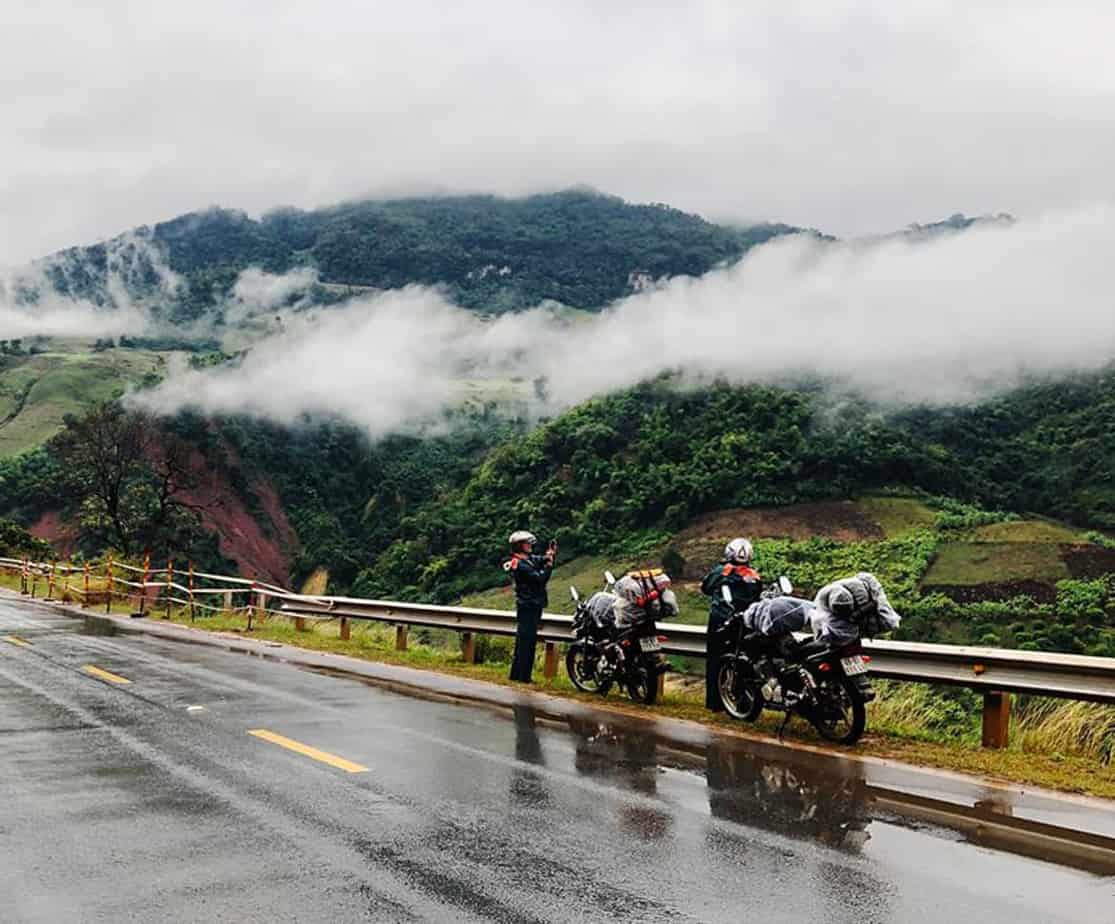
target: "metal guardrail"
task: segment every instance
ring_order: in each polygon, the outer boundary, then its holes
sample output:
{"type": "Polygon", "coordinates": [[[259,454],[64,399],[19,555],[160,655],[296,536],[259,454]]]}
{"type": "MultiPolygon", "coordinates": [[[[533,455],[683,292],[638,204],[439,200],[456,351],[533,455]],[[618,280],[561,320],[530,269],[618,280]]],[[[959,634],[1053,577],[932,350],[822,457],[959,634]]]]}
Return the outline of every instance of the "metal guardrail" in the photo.
{"type": "MultiPolygon", "coordinates": [[[[862,645],[871,657],[872,674],[893,680],[965,686],[976,691],[990,690],[1115,703],[1115,659],[991,648],[873,640],[865,640],[862,645]]],[[[429,605],[337,597],[302,598],[297,595],[282,595],[281,612],[303,617],[369,619],[403,625],[450,629],[461,632],[513,636],[515,632],[515,614],[509,611],[429,605]]],[[[667,654],[698,658],[706,657],[706,627],[662,622],[658,628],[667,638],[662,647],[667,654]]],[[[545,642],[570,642],[572,617],[545,612],[538,635],[545,642]]]]}
{"type": "MultiPolygon", "coordinates": [[[[1005,747],[1009,733],[1010,693],[1016,693],[1115,704],[1115,659],[990,648],[876,640],[865,640],[863,645],[871,660],[872,675],[890,680],[962,686],[984,694],[983,744],[990,747],[1005,747]]],[[[279,610],[298,619],[317,618],[365,619],[388,622],[402,628],[413,626],[447,629],[462,633],[467,657],[473,634],[515,635],[514,612],[335,597],[306,598],[283,593],[279,610]]],[[[706,627],[663,622],[658,627],[666,638],[662,649],[669,655],[706,658],[706,627]]],[[[539,628],[539,639],[546,644],[546,675],[556,673],[557,644],[572,641],[571,616],[545,613],[539,628]]],[[[405,633],[399,646],[405,647],[405,633]]]]}

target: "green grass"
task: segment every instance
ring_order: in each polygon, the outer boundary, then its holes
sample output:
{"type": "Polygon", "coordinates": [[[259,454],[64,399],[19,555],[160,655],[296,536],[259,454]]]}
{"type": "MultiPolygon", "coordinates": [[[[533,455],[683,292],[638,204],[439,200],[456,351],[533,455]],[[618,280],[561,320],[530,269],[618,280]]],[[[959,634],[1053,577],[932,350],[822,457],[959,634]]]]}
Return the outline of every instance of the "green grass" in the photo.
{"type": "Polygon", "coordinates": [[[1077,543],[1084,541],[1080,533],[1066,526],[1048,520],[1020,520],[988,524],[974,529],[971,538],[977,542],[1048,543],[1052,544],[1077,543]]]}
{"type": "Polygon", "coordinates": [[[857,502],[862,510],[879,525],[888,539],[899,538],[921,529],[933,527],[938,515],[923,502],[915,498],[881,496],[860,498],[857,502]]]}
{"type": "Polygon", "coordinates": [[[938,549],[936,557],[923,579],[925,586],[951,586],[1034,581],[1050,584],[1071,577],[1055,545],[1035,542],[953,542],[942,544],[938,549]]]}
{"type": "Polygon", "coordinates": [[[115,349],[94,353],[77,348],[72,352],[58,351],[23,357],[6,357],[0,371],[0,457],[11,457],[33,449],[61,430],[65,415],[80,413],[99,402],[116,398],[130,385],[137,385],[149,374],[161,375],[165,366],[165,355],[148,351],[115,349]]]}

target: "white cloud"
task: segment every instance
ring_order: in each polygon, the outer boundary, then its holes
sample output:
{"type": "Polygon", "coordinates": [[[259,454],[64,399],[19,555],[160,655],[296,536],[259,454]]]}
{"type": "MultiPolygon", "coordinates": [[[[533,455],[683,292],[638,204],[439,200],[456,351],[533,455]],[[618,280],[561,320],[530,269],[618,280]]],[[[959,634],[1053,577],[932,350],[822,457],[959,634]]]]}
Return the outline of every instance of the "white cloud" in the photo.
{"type": "Polygon", "coordinates": [[[779,239],[753,250],[738,265],[697,279],[681,278],[619,302],[597,316],[571,320],[566,312],[544,308],[487,321],[450,304],[436,291],[419,287],[354,300],[344,307],[296,316],[283,332],[257,344],[238,367],[215,368],[173,378],[144,400],[163,412],[190,405],[211,412],[248,412],[291,423],[305,415],[336,414],[365,427],[372,436],[423,425],[460,400],[460,379],[546,378],[548,399],[536,412],[554,412],[597,394],[636,383],[665,370],[679,370],[692,383],[720,377],[739,382],[783,383],[817,379],[888,403],[968,401],[1039,376],[1100,368],[1115,356],[1115,263],[1115,205],[1066,212],[1012,225],[990,225],[925,241],[900,239],[830,245],[805,236],[779,239]]]}

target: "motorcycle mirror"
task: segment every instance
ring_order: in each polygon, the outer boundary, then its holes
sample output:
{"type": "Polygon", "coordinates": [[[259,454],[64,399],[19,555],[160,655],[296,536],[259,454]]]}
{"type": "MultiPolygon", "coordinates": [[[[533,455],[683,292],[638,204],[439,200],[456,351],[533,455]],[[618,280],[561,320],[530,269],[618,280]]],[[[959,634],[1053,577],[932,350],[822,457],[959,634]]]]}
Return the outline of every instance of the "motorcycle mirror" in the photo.
{"type": "Polygon", "coordinates": [[[733,596],[730,588],[727,584],[721,585],[721,595],[723,600],[730,605],[733,603],[733,596]]]}
{"type": "Polygon", "coordinates": [[[613,585],[616,583],[616,579],[610,570],[606,570],[604,573],[605,580],[607,585],[613,585]]]}
{"type": "Polygon", "coordinates": [[[574,602],[579,602],[579,594],[575,586],[570,586],[569,590],[571,598],[574,602]]]}
{"type": "Polygon", "coordinates": [[[788,576],[783,575],[778,579],[779,586],[783,594],[789,595],[793,591],[794,587],[788,576]]]}

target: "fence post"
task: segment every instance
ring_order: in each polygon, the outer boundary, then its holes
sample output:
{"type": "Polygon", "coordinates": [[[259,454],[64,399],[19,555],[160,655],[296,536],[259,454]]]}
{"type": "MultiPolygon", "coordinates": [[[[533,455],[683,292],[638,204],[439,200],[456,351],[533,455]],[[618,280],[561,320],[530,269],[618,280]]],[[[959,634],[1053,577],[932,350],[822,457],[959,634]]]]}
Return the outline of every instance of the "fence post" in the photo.
{"type": "Polygon", "coordinates": [[[49,569],[47,576],[47,594],[45,599],[49,601],[53,599],[53,593],[55,581],[56,566],[54,562],[48,565],[49,569]]]}
{"type": "Polygon", "coordinates": [[[294,624],[295,630],[303,632],[308,631],[305,617],[297,616],[294,620],[294,624]]]}
{"type": "Polygon", "coordinates": [[[472,632],[462,632],[461,637],[462,657],[464,662],[468,664],[472,664],[476,663],[476,648],[475,637],[472,632]]]}
{"type": "Polygon", "coordinates": [[[265,621],[267,613],[267,594],[261,590],[256,594],[256,614],[258,622],[262,623],[265,621]]]}
{"type": "Polygon", "coordinates": [[[339,623],[339,636],[341,640],[350,640],[350,625],[348,619],[342,616],[339,623]]]}
{"type": "Polygon", "coordinates": [[[395,650],[399,651],[403,651],[407,650],[408,638],[408,626],[400,624],[395,626],[395,650]]]}
{"type": "Polygon", "coordinates": [[[37,583],[39,576],[38,568],[30,568],[31,582],[30,596],[34,600],[37,588],[37,583]]]}
{"type": "Polygon", "coordinates": [[[231,611],[233,607],[233,592],[230,590],[226,590],[223,597],[224,603],[224,610],[231,611]]]}
{"type": "Polygon", "coordinates": [[[982,721],[982,746],[986,748],[1001,749],[1007,747],[1009,742],[1009,731],[1011,707],[1011,694],[998,691],[986,691],[984,695],[982,721]]]}
{"type": "Polygon", "coordinates": [[[557,643],[553,642],[545,642],[544,654],[543,677],[550,679],[556,677],[558,664],[558,650],[557,643]]]}
{"type": "Polygon", "coordinates": [[[110,614],[112,598],[114,590],[113,573],[113,557],[110,555],[107,562],[106,579],[106,586],[107,590],[106,597],[106,605],[105,610],[106,614],[110,614]]]}
{"type": "Polygon", "coordinates": [[[82,608],[88,608],[89,604],[90,584],[90,572],[91,566],[89,562],[84,563],[83,578],[83,598],[81,604],[82,608]]]}
{"type": "Polygon", "coordinates": [[[665,673],[659,673],[656,680],[657,688],[657,697],[660,702],[664,695],[665,689],[665,673]]]}
{"type": "Polygon", "coordinates": [[[188,593],[190,617],[192,623],[195,619],[195,601],[194,590],[195,586],[194,571],[194,566],[192,561],[188,561],[188,593]]]}
{"type": "Polygon", "coordinates": [[[20,569],[20,593],[24,595],[28,595],[28,560],[25,558],[20,569]]]}
{"type": "Polygon", "coordinates": [[[171,615],[171,608],[172,586],[174,571],[174,563],[173,559],[169,559],[167,564],[166,581],[166,586],[165,591],[166,595],[164,619],[170,619],[171,615]]]}
{"type": "Polygon", "coordinates": [[[141,584],[139,607],[139,616],[145,616],[147,592],[147,585],[150,579],[150,554],[145,552],[144,563],[144,567],[141,584]]]}

